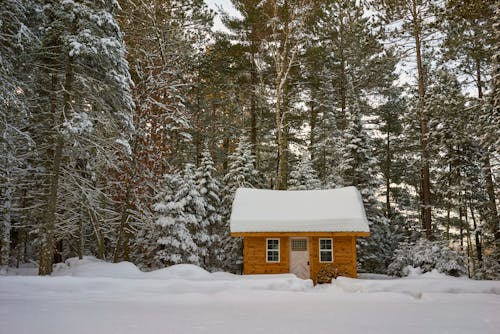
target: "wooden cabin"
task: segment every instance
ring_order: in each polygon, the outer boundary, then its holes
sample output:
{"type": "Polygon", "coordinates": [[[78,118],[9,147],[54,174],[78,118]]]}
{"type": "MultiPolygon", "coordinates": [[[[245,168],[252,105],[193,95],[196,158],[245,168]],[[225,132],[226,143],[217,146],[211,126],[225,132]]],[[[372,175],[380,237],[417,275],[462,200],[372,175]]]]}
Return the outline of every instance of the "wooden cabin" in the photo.
{"type": "Polygon", "coordinates": [[[237,190],[233,204],[230,225],[232,237],[243,237],[244,251],[243,274],[270,274],[293,273],[303,279],[311,279],[317,284],[318,273],[323,267],[333,268],[342,275],[357,278],[356,249],[356,238],[370,236],[368,223],[359,191],[354,186],[330,190],[290,191],[265,190],[242,188],[237,190]]]}

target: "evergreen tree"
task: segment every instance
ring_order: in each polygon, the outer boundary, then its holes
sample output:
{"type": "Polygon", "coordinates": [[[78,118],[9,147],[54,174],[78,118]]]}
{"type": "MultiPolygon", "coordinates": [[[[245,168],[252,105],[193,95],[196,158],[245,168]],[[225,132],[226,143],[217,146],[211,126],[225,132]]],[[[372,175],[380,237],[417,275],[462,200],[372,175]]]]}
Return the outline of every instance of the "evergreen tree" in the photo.
{"type": "Polygon", "coordinates": [[[321,183],[317,176],[311,161],[307,154],[303,154],[302,158],[296,169],[290,173],[289,190],[314,190],[321,189],[321,183]]]}
{"type": "Polygon", "coordinates": [[[454,63],[453,67],[458,75],[467,77],[475,84],[477,93],[476,98],[472,99],[470,108],[474,109],[474,113],[480,116],[473,119],[477,127],[475,131],[481,146],[481,158],[484,181],[482,185],[488,194],[488,210],[487,219],[492,231],[497,230],[498,214],[496,199],[493,168],[490,158],[495,156],[495,150],[498,146],[498,137],[495,132],[498,127],[498,117],[494,116],[495,112],[484,93],[487,81],[487,77],[491,72],[495,41],[498,45],[498,38],[495,39],[494,22],[494,16],[495,6],[489,1],[482,0],[472,1],[465,1],[447,0],[446,8],[441,17],[446,35],[443,43],[444,59],[454,63]]]}
{"type": "Polygon", "coordinates": [[[216,170],[207,146],[202,153],[202,157],[200,165],[197,169],[195,176],[196,184],[201,197],[203,197],[205,206],[205,213],[202,218],[200,225],[200,229],[195,236],[195,240],[197,241],[203,266],[207,269],[216,269],[220,267],[222,239],[224,228],[222,224],[222,218],[220,213],[221,209],[221,187],[216,175],[216,170]]]}
{"type": "Polygon", "coordinates": [[[128,71],[121,31],[114,18],[117,3],[83,1],[79,2],[51,2],[43,7],[45,19],[41,48],[37,54],[36,65],[41,70],[36,72],[37,114],[37,126],[31,129],[33,138],[41,151],[50,152],[42,162],[47,173],[45,214],[40,229],[40,274],[51,274],[54,257],[54,251],[60,230],[58,218],[75,208],[80,208],[75,216],[86,217],[94,227],[99,256],[104,258],[104,240],[100,230],[101,218],[108,214],[112,204],[106,192],[105,167],[113,164],[112,154],[125,148],[114,140],[120,140],[122,130],[126,132],[132,129],[131,111],[133,104],[130,93],[131,80],[128,71]],[[66,203],[61,207],[59,199],[70,199],[62,195],[61,189],[71,193],[76,187],[83,190],[71,205],[66,203]]]}
{"type": "Polygon", "coordinates": [[[379,272],[383,273],[392,259],[393,252],[396,247],[398,241],[388,221],[383,215],[376,193],[379,183],[377,172],[378,161],[373,154],[372,143],[363,125],[363,121],[361,117],[360,109],[355,107],[352,111],[347,113],[347,127],[344,135],[343,160],[340,168],[344,182],[344,186],[356,186],[360,192],[362,197],[371,232],[370,238],[361,238],[359,241],[359,261],[362,270],[366,270],[370,272],[379,272]]]}
{"type": "Polygon", "coordinates": [[[427,238],[432,240],[432,213],[430,167],[429,154],[431,149],[428,144],[428,127],[429,117],[425,108],[426,102],[426,86],[429,82],[426,78],[427,72],[425,68],[427,63],[427,57],[432,53],[430,40],[436,32],[436,13],[439,9],[440,4],[430,0],[378,0],[373,2],[375,9],[379,11],[386,27],[392,27],[389,23],[398,22],[398,27],[389,32],[398,40],[399,55],[403,58],[404,53],[414,55],[413,62],[416,62],[417,93],[418,99],[416,103],[415,110],[418,121],[420,148],[421,186],[420,192],[423,215],[422,224],[427,238]]]}
{"type": "Polygon", "coordinates": [[[0,9],[1,22],[0,27],[0,188],[0,198],[2,215],[0,217],[0,275],[6,273],[10,260],[12,248],[11,232],[15,231],[17,235],[21,235],[21,230],[16,228],[23,225],[27,226],[32,225],[25,220],[26,216],[20,210],[23,205],[23,194],[33,186],[38,173],[29,167],[29,162],[34,156],[33,147],[34,143],[28,130],[33,120],[29,111],[32,88],[30,84],[30,78],[33,73],[33,69],[26,65],[32,58],[33,51],[38,47],[37,35],[31,30],[39,22],[35,14],[39,5],[26,1],[4,1],[0,9]]]}
{"type": "Polygon", "coordinates": [[[252,188],[261,186],[258,177],[258,173],[255,169],[254,164],[254,157],[251,152],[251,146],[244,137],[241,138],[235,151],[229,158],[229,167],[228,172],[223,178],[224,185],[222,205],[222,217],[224,224],[224,236],[222,240],[224,247],[224,252],[225,258],[222,260],[224,268],[233,271],[242,263],[242,244],[241,239],[231,238],[229,224],[232,205],[236,191],[239,187],[247,187],[252,188]]]}
{"type": "Polygon", "coordinates": [[[207,250],[200,249],[199,245],[207,244],[208,238],[207,233],[203,233],[202,218],[206,213],[206,204],[203,198],[198,191],[194,178],[193,167],[190,163],[186,165],[182,176],[178,174],[167,174],[165,177],[165,183],[164,188],[158,197],[158,202],[154,204],[153,208],[156,218],[155,222],[159,230],[157,242],[159,249],[156,253],[155,257],[156,261],[161,263],[166,266],[181,263],[190,263],[198,265],[201,263],[200,253],[203,257],[207,250]]]}

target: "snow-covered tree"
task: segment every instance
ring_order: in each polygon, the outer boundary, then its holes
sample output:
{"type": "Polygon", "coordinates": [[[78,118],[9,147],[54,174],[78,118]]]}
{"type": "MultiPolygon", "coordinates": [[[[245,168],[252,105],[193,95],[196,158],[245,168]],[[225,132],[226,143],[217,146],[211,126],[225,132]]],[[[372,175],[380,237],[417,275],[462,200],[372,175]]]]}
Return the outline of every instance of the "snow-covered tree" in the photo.
{"type": "Polygon", "coordinates": [[[397,242],[387,219],[383,214],[380,203],[376,196],[377,189],[380,184],[377,173],[378,162],[373,153],[374,147],[365,128],[359,106],[356,102],[353,109],[347,113],[347,127],[344,133],[344,141],[342,150],[343,154],[343,158],[340,168],[344,182],[344,186],[356,186],[361,194],[369,223],[371,232],[370,238],[359,238],[359,261],[362,269],[372,272],[385,272],[386,268],[392,257],[392,252],[397,246],[397,242]]]}
{"type": "Polygon", "coordinates": [[[347,128],[344,133],[344,140],[342,150],[342,160],[340,164],[340,170],[345,186],[356,186],[361,192],[366,209],[368,213],[379,210],[379,204],[376,198],[375,192],[380,183],[377,176],[378,162],[373,153],[373,145],[368,134],[358,105],[353,110],[347,114],[347,128]]]}
{"type": "Polygon", "coordinates": [[[199,248],[202,265],[207,269],[215,269],[220,266],[221,252],[221,244],[224,228],[222,224],[222,218],[220,213],[221,209],[221,186],[216,174],[217,173],[208,147],[205,147],[200,164],[196,171],[195,177],[198,190],[204,200],[205,208],[205,212],[200,223],[200,228],[197,232],[195,238],[199,248]]]}
{"type": "Polygon", "coordinates": [[[422,238],[413,244],[409,243],[401,243],[396,251],[394,261],[388,266],[388,274],[398,276],[406,276],[410,273],[411,267],[420,269],[423,273],[431,271],[435,269],[442,273],[453,276],[462,276],[467,275],[467,271],[463,255],[459,252],[452,249],[442,242],[436,241],[429,241],[422,238]]]}
{"type": "Polygon", "coordinates": [[[190,263],[199,265],[201,261],[199,244],[208,242],[208,235],[204,233],[201,225],[202,217],[206,215],[206,203],[197,188],[194,177],[193,165],[187,163],[182,174],[177,173],[165,175],[164,186],[158,197],[158,202],[153,205],[153,209],[156,217],[155,222],[159,229],[157,243],[159,248],[155,256],[156,261],[161,263],[165,266],[182,263],[190,263]]]}
{"type": "Polygon", "coordinates": [[[223,266],[230,270],[235,270],[235,265],[242,264],[242,245],[241,240],[230,237],[229,222],[232,205],[236,191],[240,187],[248,187],[250,188],[259,187],[258,174],[254,166],[254,157],[252,154],[251,147],[246,138],[241,137],[236,150],[229,156],[228,173],[224,176],[223,181],[224,185],[222,206],[222,217],[224,225],[224,236],[222,240],[224,251],[223,266]]]}
{"type": "Polygon", "coordinates": [[[0,200],[1,204],[0,227],[0,274],[5,273],[9,264],[11,252],[11,232],[16,225],[27,224],[20,209],[21,194],[33,186],[34,174],[27,161],[33,158],[33,141],[28,130],[32,119],[28,109],[30,105],[29,97],[32,89],[29,84],[33,69],[24,65],[32,60],[33,50],[38,46],[37,37],[31,30],[37,22],[31,15],[35,12],[37,4],[27,1],[4,1],[0,7],[0,134],[0,200]]]}
{"type": "MultiPolygon", "coordinates": [[[[106,167],[113,165],[113,152],[126,149],[116,141],[122,138],[120,133],[132,130],[131,112],[133,105],[130,90],[131,81],[126,60],[122,34],[114,16],[118,6],[116,1],[49,2],[43,8],[45,19],[40,49],[37,55],[36,89],[37,95],[37,124],[31,130],[40,150],[50,152],[43,162],[47,173],[45,214],[40,229],[40,274],[51,274],[55,244],[61,231],[60,218],[64,216],[83,217],[93,225],[98,251],[104,256],[104,240],[101,229],[103,219],[109,218],[110,199],[106,192],[106,167]],[[72,196],[62,196],[61,189],[76,195],[70,207],[66,202],[63,208],[60,204],[61,197],[68,201],[72,196]],[[75,193],[74,189],[81,189],[80,195],[75,193]]],[[[62,222],[63,226],[68,226],[70,222],[62,222]]]]}
{"type": "Polygon", "coordinates": [[[290,176],[289,185],[288,190],[310,190],[321,189],[321,183],[317,176],[316,172],[310,159],[308,154],[304,153],[301,160],[295,169],[291,171],[290,176]]]}

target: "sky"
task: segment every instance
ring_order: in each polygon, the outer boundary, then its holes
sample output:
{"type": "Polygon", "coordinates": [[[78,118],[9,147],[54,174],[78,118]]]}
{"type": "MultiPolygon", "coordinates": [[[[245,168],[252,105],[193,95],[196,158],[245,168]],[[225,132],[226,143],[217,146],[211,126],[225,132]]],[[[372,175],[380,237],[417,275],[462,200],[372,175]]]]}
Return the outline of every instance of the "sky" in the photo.
{"type": "MultiPolygon", "coordinates": [[[[237,12],[232,5],[230,0],[205,0],[205,1],[209,7],[217,12],[218,12],[218,6],[222,7],[223,10],[231,14],[236,16],[237,12]]],[[[224,31],[226,30],[222,23],[221,22],[219,17],[215,17],[214,22],[214,30],[224,31]]]]}

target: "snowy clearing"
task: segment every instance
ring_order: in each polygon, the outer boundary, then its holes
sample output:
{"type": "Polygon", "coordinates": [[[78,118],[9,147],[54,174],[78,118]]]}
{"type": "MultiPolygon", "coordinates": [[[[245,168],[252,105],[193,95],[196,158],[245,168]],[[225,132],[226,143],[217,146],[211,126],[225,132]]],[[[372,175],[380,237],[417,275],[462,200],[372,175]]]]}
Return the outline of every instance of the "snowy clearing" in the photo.
{"type": "Polygon", "coordinates": [[[180,265],[147,273],[143,273],[131,263],[109,264],[90,258],[80,261],[73,259],[58,267],[52,277],[22,276],[0,277],[0,333],[53,333],[57,334],[100,333],[239,333],[384,333],[500,333],[500,281],[476,281],[460,278],[450,278],[434,272],[400,279],[366,275],[367,279],[338,278],[333,284],[313,287],[311,281],[301,280],[292,275],[239,276],[226,273],[209,273],[193,265],[180,265]]]}

